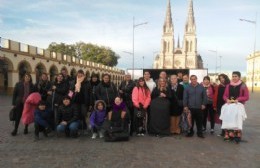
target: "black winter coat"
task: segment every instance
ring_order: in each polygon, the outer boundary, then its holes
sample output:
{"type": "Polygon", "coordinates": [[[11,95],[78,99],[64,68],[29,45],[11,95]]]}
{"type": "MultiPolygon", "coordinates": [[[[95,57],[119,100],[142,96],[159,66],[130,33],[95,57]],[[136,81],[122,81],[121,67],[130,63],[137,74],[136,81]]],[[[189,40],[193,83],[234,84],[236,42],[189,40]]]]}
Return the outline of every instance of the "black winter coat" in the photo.
{"type": "Polygon", "coordinates": [[[79,104],[83,104],[87,106],[88,108],[91,104],[92,96],[91,91],[91,87],[90,82],[86,80],[87,81],[83,81],[81,84],[80,92],[78,92],[74,93],[73,100],[74,103],[79,104]]]}
{"type": "Polygon", "coordinates": [[[40,80],[35,86],[36,91],[38,91],[40,93],[42,100],[46,101],[48,94],[47,96],[47,92],[51,89],[51,85],[52,85],[50,81],[44,81],[40,80]]]}
{"type": "Polygon", "coordinates": [[[102,100],[106,102],[107,108],[111,108],[111,107],[113,104],[116,97],[117,96],[118,96],[117,90],[114,84],[115,83],[110,82],[107,84],[102,81],[97,87],[96,90],[96,95],[98,100],[102,100]]]}
{"type": "Polygon", "coordinates": [[[135,85],[134,81],[130,80],[126,86],[126,81],[124,81],[120,84],[119,89],[120,90],[124,92],[122,93],[120,93],[120,95],[123,99],[129,109],[129,106],[133,107],[131,106],[133,106],[132,99],[132,92],[135,86],[135,85]]]}
{"type": "MultiPolygon", "coordinates": [[[[16,83],[13,93],[12,104],[12,105],[16,106],[24,103],[23,97],[24,95],[24,82],[20,82],[16,83]]],[[[35,91],[35,88],[33,84],[31,83],[29,87],[29,94],[30,94],[35,91]]]]}
{"type": "Polygon", "coordinates": [[[183,97],[184,89],[183,85],[179,84],[178,83],[177,88],[176,92],[173,88],[172,89],[170,85],[169,88],[170,92],[171,91],[170,108],[171,115],[173,116],[177,116],[181,115],[181,114],[183,110],[183,97]]]}
{"type": "Polygon", "coordinates": [[[63,105],[58,108],[57,117],[57,123],[60,123],[61,121],[65,121],[69,124],[75,121],[79,120],[79,113],[77,107],[74,105],[71,104],[67,106],[63,105]]]}
{"type": "Polygon", "coordinates": [[[62,104],[62,101],[63,97],[67,95],[69,90],[69,86],[67,82],[56,83],[55,81],[54,86],[56,86],[56,88],[54,92],[55,92],[54,95],[54,103],[57,104],[62,104]]]}

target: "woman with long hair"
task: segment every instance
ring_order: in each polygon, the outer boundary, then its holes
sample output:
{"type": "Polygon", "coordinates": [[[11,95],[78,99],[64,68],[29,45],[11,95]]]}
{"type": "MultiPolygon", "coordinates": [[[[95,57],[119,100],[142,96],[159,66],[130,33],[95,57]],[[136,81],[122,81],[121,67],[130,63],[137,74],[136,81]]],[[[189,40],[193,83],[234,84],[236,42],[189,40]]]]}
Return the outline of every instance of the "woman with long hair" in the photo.
{"type": "MultiPolygon", "coordinates": [[[[215,92],[213,100],[213,107],[216,112],[217,112],[218,116],[222,115],[221,114],[221,110],[222,106],[226,103],[225,102],[223,98],[223,97],[225,90],[226,86],[230,83],[230,80],[227,75],[223,74],[219,74],[221,75],[218,75],[218,79],[220,83],[220,84],[215,87],[215,92]]],[[[220,136],[224,136],[224,131],[223,129],[220,135],[220,136]]]]}
{"type": "Polygon", "coordinates": [[[116,87],[112,81],[111,82],[111,78],[109,74],[104,74],[102,78],[101,84],[100,82],[96,88],[96,95],[98,100],[102,100],[106,103],[107,107],[107,114],[110,111],[114,102],[114,100],[118,94],[116,87]]]}
{"type": "MultiPolygon", "coordinates": [[[[11,134],[14,136],[17,134],[18,129],[22,114],[24,106],[24,104],[27,98],[30,94],[31,93],[35,91],[34,86],[32,82],[32,78],[30,74],[28,73],[26,73],[20,82],[16,83],[13,94],[12,104],[15,109],[15,115],[16,113],[15,120],[15,127],[11,134]]],[[[28,134],[28,125],[25,125],[24,132],[24,134],[28,134]]]]}
{"type": "Polygon", "coordinates": [[[153,135],[160,136],[166,136],[170,134],[170,103],[169,99],[171,98],[171,92],[167,85],[168,81],[164,78],[160,78],[158,81],[158,83],[157,87],[153,90],[152,94],[151,109],[150,118],[150,122],[149,133],[153,135]]]}
{"type": "MultiPolygon", "coordinates": [[[[151,94],[149,89],[147,85],[146,84],[145,79],[142,77],[138,80],[136,88],[135,86],[132,93],[132,99],[134,107],[134,116],[130,116],[134,118],[133,123],[131,123],[131,128],[133,128],[133,132],[136,131],[137,136],[144,135],[146,131],[147,125],[146,126],[147,120],[147,109],[150,104],[151,100],[151,94]],[[141,111],[143,114],[143,116],[139,116],[137,115],[138,111],[141,111]]],[[[132,122],[132,119],[131,120],[132,122]]]]}

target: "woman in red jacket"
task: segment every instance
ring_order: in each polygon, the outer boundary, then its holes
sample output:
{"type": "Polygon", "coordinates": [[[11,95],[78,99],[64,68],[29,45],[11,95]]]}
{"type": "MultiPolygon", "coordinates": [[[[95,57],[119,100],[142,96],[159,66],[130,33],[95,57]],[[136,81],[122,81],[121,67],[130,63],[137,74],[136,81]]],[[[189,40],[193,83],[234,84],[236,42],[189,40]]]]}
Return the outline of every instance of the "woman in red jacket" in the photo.
{"type": "Polygon", "coordinates": [[[151,94],[149,89],[147,86],[143,77],[142,77],[140,78],[139,79],[137,85],[133,90],[132,95],[132,99],[134,107],[134,119],[135,129],[137,136],[144,136],[144,135],[146,131],[146,120],[147,112],[146,114],[147,109],[150,104],[151,100],[151,94]],[[139,111],[141,111],[145,114],[142,116],[137,116],[137,112],[139,111]]]}

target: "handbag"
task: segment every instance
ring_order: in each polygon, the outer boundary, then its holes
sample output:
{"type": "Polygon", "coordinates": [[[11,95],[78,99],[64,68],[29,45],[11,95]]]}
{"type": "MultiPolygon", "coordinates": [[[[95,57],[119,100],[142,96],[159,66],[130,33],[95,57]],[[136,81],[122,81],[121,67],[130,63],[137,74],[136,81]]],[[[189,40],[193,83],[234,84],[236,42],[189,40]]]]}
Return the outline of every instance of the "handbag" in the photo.
{"type": "Polygon", "coordinates": [[[16,117],[16,114],[15,107],[14,107],[10,110],[9,115],[9,120],[11,121],[15,121],[16,117]]]}

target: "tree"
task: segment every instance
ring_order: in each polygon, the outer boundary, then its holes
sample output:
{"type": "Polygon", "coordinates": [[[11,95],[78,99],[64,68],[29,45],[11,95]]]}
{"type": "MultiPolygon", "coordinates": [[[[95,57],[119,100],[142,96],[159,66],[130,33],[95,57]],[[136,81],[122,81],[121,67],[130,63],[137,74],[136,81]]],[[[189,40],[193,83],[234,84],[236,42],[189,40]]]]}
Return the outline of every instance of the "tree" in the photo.
{"type": "Polygon", "coordinates": [[[118,63],[118,59],[121,57],[115,53],[112,49],[108,47],[95,45],[90,43],[78,42],[76,44],[68,45],[64,43],[62,43],[58,44],[54,42],[52,42],[49,46],[48,48],[50,51],[59,52],[63,54],[74,56],[78,58],[82,58],[82,59],[94,62],[103,64],[109,66],[116,66],[118,63]]]}

